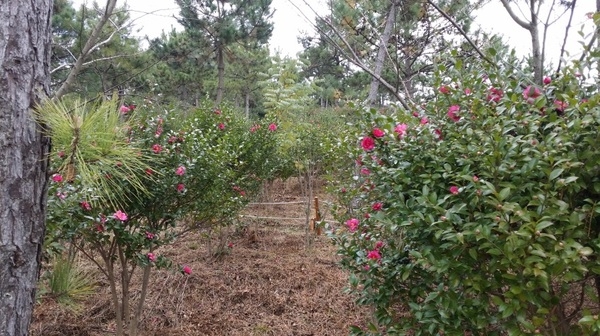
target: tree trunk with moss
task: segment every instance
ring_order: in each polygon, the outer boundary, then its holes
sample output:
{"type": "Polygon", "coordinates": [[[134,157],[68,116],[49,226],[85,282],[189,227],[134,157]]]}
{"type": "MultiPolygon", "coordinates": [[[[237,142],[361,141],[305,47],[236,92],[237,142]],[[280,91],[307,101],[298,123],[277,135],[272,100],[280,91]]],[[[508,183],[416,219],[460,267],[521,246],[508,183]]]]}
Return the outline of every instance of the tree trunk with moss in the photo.
{"type": "Polygon", "coordinates": [[[28,334],[35,297],[35,291],[39,273],[45,223],[49,141],[40,131],[31,111],[43,96],[48,96],[51,27],[50,22],[52,7],[50,0],[25,1],[9,0],[3,1],[0,13],[0,85],[0,335],[5,336],[23,336],[28,334]]]}

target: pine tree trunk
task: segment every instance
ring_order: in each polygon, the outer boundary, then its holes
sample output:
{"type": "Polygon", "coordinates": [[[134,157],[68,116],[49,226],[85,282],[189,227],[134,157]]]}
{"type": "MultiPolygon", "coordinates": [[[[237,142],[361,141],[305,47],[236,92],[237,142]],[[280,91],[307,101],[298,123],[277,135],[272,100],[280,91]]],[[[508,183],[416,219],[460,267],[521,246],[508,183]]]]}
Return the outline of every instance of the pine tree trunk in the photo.
{"type": "Polygon", "coordinates": [[[389,40],[391,36],[393,26],[395,21],[396,13],[396,7],[395,0],[393,0],[390,7],[383,34],[381,35],[379,48],[374,68],[374,72],[375,76],[371,80],[370,88],[367,100],[368,104],[372,106],[374,105],[377,99],[378,92],[379,86],[379,81],[375,78],[381,76],[382,71],[387,52],[387,47],[389,40]]]}
{"type": "Polygon", "coordinates": [[[217,46],[217,54],[218,76],[217,90],[216,99],[216,105],[218,106],[221,104],[223,96],[224,86],[224,71],[225,69],[223,53],[223,47],[220,43],[217,46]]]}
{"type": "Polygon", "coordinates": [[[52,7],[51,0],[24,1],[16,0],[4,0],[0,12],[0,84],[0,335],[5,336],[27,336],[36,295],[35,291],[38,278],[45,223],[49,140],[41,134],[40,129],[32,117],[31,109],[44,97],[48,95],[51,27],[50,22],[52,7]]]}
{"type": "Polygon", "coordinates": [[[245,111],[246,119],[250,119],[250,92],[248,89],[245,93],[245,111]]]}

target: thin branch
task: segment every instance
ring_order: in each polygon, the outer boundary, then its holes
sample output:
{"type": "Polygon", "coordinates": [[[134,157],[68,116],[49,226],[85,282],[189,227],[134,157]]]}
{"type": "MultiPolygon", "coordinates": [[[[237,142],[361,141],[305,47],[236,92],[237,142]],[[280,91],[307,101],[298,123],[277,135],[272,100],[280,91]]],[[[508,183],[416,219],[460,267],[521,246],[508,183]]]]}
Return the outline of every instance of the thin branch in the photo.
{"type": "MultiPolygon", "coordinates": [[[[530,22],[529,23],[524,21],[516,15],[507,0],[500,0],[503,6],[504,6],[508,13],[515,22],[525,29],[530,30],[532,29],[532,26],[530,22]]],[[[430,2],[429,0],[427,1],[430,2]]]]}
{"type": "Polygon", "coordinates": [[[130,57],[138,55],[143,54],[143,52],[136,52],[138,53],[131,54],[117,55],[106,57],[94,59],[90,61],[86,62],[82,64],[83,67],[88,66],[95,63],[119,58],[130,57]]]}
{"type": "Polygon", "coordinates": [[[541,51],[542,57],[542,64],[544,64],[545,58],[545,54],[547,35],[548,29],[550,25],[549,21],[555,4],[556,4],[556,0],[553,0],[549,12],[548,10],[548,15],[544,24],[544,29],[542,41],[542,53],[541,51]]]}
{"type": "MultiPolygon", "coordinates": [[[[480,56],[481,58],[495,67],[497,67],[497,64],[493,62],[488,58],[485,55],[470,38],[464,30],[458,25],[456,21],[452,18],[444,11],[439,7],[431,0],[426,1],[431,5],[443,16],[452,24],[467,41],[474,49],[480,56]]],[[[504,1],[506,0],[501,0],[504,1]]]]}
{"type": "Polygon", "coordinates": [[[560,53],[558,66],[556,72],[559,73],[561,69],[562,61],[565,50],[569,32],[571,25],[577,0],[573,0],[572,4],[571,11],[568,23],[566,27],[565,32],[564,38],[560,53]]]}

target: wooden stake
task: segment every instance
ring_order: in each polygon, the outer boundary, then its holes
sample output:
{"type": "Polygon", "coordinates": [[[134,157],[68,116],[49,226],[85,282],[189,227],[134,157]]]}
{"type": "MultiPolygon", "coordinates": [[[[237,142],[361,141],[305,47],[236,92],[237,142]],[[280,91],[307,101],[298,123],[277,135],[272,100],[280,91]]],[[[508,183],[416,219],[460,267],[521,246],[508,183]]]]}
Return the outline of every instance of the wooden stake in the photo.
{"type": "Polygon", "coordinates": [[[315,217],[313,221],[313,227],[316,227],[316,233],[317,235],[321,235],[322,228],[321,227],[317,225],[317,222],[321,220],[321,218],[319,208],[319,204],[318,197],[315,197],[314,199],[315,213],[315,217]]]}

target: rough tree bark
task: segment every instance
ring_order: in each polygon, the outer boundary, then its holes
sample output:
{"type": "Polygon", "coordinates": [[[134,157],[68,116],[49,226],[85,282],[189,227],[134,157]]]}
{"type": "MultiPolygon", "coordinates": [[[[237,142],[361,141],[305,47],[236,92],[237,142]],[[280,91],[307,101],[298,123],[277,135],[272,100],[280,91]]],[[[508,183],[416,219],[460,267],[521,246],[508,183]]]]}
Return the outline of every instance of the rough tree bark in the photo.
{"type": "Polygon", "coordinates": [[[217,55],[217,60],[218,76],[217,74],[218,79],[216,97],[216,106],[220,105],[222,101],[224,89],[224,76],[225,68],[223,52],[223,45],[219,42],[216,49],[217,55]]]}
{"type": "Polygon", "coordinates": [[[33,118],[31,111],[43,96],[48,96],[50,53],[52,0],[25,1],[15,0],[4,0],[0,8],[0,336],[23,336],[28,334],[35,297],[35,290],[39,273],[39,265],[45,226],[45,221],[49,141],[41,132],[33,118]]]}
{"type": "MultiPolygon", "coordinates": [[[[396,0],[392,0],[390,8],[384,29],[383,33],[381,36],[379,48],[373,72],[377,77],[381,76],[385,59],[387,54],[386,51],[392,31],[396,16],[396,0]]],[[[377,99],[378,91],[380,82],[374,77],[371,81],[370,88],[368,96],[367,101],[370,106],[374,106],[377,99]]]]}

